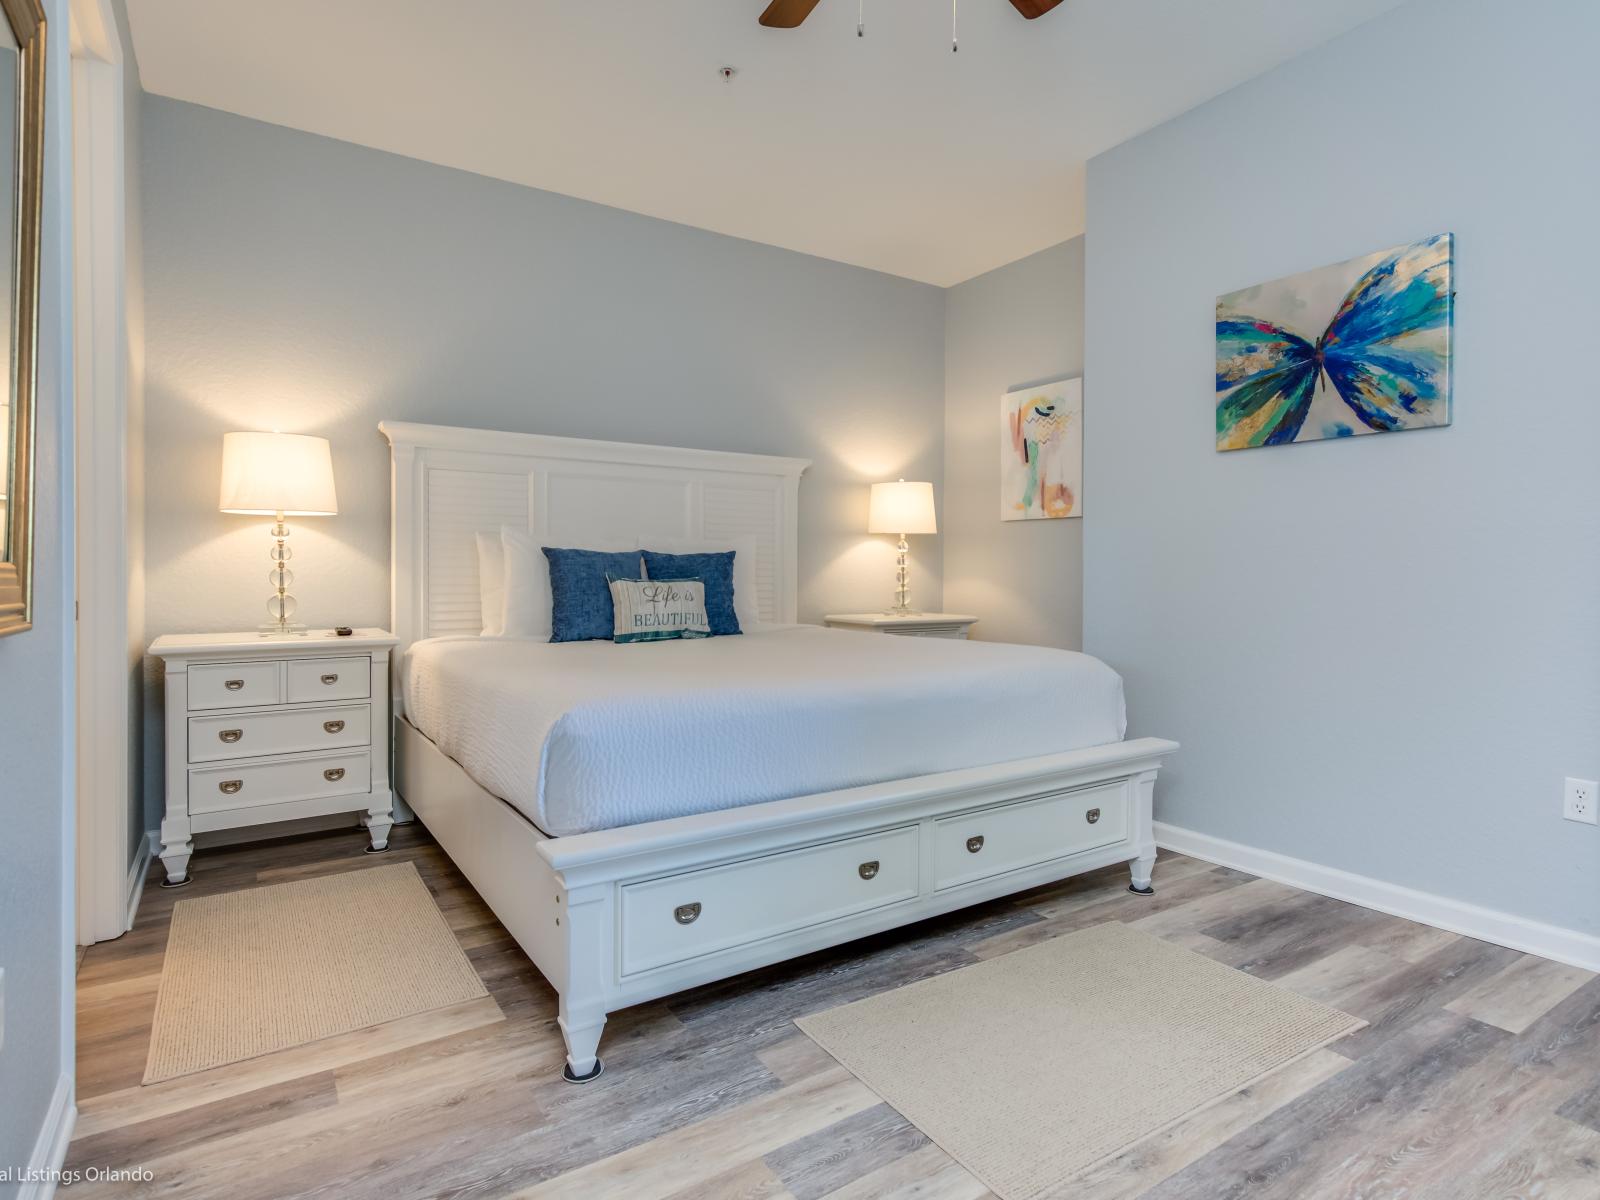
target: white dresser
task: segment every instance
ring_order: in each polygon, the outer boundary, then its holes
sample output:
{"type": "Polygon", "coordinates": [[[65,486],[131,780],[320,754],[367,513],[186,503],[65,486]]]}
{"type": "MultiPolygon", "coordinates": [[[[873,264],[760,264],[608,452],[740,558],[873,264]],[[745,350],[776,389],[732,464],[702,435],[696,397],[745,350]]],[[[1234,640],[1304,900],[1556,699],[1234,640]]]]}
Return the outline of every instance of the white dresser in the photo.
{"type": "Polygon", "coordinates": [[[978,621],[977,617],[965,614],[937,613],[919,613],[905,616],[883,613],[865,613],[861,614],[829,614],[823,620],[828,627],[906,636],[951,638],[964,640],[968,638],[970,627],[978,621]]]}
{"type": "Polygon", "coordinates": [[[393,811],[390,770],[389,657],[397,639],[382,629],[359,629],[344,638],[324,630],[286,639],[243,633],[162,636],[149,651],[165,663],[166,808],[160,832],[167,887],[187,882],[193,834],[342,812],[362,812],[373,852],[386,849],[393,811]]]}

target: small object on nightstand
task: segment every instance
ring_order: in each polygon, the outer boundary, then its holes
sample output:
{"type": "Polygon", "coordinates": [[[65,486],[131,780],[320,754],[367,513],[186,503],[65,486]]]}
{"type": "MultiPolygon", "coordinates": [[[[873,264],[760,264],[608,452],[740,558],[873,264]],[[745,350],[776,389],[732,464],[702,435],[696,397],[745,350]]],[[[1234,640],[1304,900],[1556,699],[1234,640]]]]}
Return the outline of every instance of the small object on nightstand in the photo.
{"type": "Polygon", "coordinates": [[[166,806],[160,834],[167,888],[188,883],[193,834],[345,812],[359,813],[370,838],[369,852],[386,851],[395,806],[390,784],[389,656],[398,639],[380,629],[324,631],[320,637],[341,639],[339,646],[315,648],[302,641],[272,641],[247,633],[162,636],[151,645],[150,653],[164,661],[166,685],[166,806]]]}
{"type": "Polygon", "coordinates": [[[353,628],[345,626],[337,626],[333,631],[336,637],[349,637],[353,635],[353,628]]]}
{"type": "Polygon", "coordinates": [[[975,615],[948,613],[923,613],[903,616],[895,614],[865,613],[861,614],[830,614],[823,619],[827,627],[904,636],[932,637],[963,640],[968,640],[970,627],[979,620],[975,615]]]}

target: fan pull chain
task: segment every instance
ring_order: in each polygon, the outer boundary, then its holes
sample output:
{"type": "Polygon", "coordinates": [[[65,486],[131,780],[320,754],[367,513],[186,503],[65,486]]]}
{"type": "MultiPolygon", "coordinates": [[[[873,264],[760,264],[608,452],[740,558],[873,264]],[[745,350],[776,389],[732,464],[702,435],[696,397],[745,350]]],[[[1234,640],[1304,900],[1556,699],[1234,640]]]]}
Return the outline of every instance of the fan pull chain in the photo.
{"type": "Polygon", "coordinates": [[[864,37],[864,10],[865,0],[859,0],[858,20],[857,29],[858,38],[864,37]]]}
{"type": "Polygon", "coordinates": [[[959,50],[959,44],[957,34],[957,12],[959,0],[952,0],[952,53],[957,53],[959,50]]]}

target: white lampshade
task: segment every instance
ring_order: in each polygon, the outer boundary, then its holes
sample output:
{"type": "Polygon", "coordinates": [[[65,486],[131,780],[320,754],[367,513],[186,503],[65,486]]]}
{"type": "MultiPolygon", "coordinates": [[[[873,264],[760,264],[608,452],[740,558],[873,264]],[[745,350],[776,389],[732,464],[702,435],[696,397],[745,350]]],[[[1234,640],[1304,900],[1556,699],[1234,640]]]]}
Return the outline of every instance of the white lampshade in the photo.
{"type": "Polygon", "coordinates": [[[879,483],[871,486],[868,533],[916,534],[937,533],[933,485],[929,482],[909,482],[902,480],[894,483],[879,483]]]}
{"type": "Polygon", "coordinates": [[[324,438],[306,435],[257,432],[225,433],[219,507],[222,512],[261,515],[337,515],[338,509],[329,442],[324,438]]]}

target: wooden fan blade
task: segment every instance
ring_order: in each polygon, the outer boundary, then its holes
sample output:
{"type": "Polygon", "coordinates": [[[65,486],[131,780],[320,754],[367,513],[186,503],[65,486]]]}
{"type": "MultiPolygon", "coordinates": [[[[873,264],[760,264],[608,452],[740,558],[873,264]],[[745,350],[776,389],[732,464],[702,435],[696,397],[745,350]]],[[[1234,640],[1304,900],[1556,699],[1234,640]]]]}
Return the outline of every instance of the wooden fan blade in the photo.
{"type": "Polygon", "coordinates": [[[773,28],[796,28],[806,19],[817,5],[820,0],[772,0],[759,19],[759,23],[763,26],[773,28]]]}
{"type": "Polygon", "coordinates": [[[1035,19],[1047,13],[1059,4],[1062,0],[1011,0],[1013,7],[1024,17],[1030,20],[1035,19]]]}

